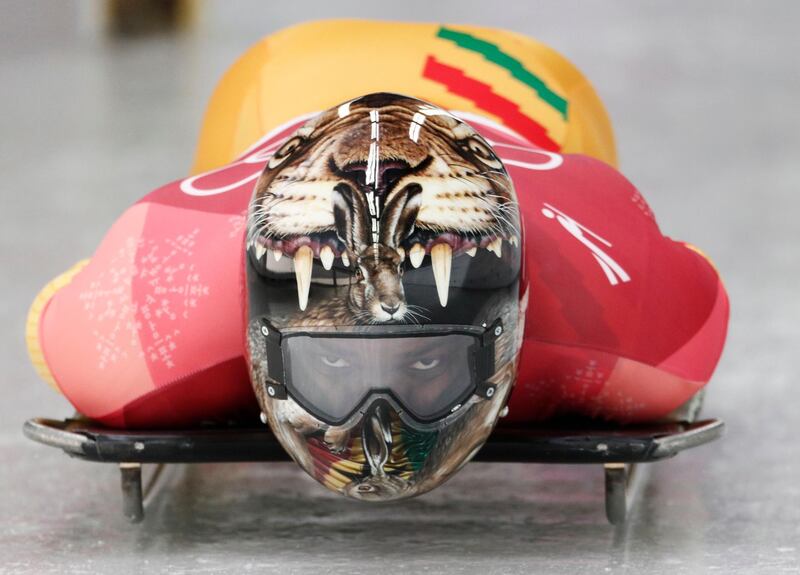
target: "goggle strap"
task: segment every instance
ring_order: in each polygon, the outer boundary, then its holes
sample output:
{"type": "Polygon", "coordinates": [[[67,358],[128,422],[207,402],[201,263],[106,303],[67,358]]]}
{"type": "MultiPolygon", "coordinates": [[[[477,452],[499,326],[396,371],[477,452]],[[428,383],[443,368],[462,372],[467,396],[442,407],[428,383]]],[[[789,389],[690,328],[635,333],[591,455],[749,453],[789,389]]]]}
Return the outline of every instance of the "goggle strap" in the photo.
{"type": "Polygon", "coordinates": [[[486,330],[480,339],[481,345],[475,359],[476,379],[479,390],[485,384],[486,380],[494,374],[495,370],[495,342],[499,336],[503,331],[502,321],[499,317],[486,330]]]}
{"type": "Polygon", "coordinates": [[[261,321],[261,333],[265,340],[265,350],[267,358],[267,366],[270,378],[279,385],[273,387],[279,387],[283,389],[275,395],[269,394],[276,398],[285,399],[286,395],[285,382],[285,376],[282,351],[281,346],[281,333],[266,321],[261,321]],[[282,397],[277,396],[282,395],[282,397]]]}

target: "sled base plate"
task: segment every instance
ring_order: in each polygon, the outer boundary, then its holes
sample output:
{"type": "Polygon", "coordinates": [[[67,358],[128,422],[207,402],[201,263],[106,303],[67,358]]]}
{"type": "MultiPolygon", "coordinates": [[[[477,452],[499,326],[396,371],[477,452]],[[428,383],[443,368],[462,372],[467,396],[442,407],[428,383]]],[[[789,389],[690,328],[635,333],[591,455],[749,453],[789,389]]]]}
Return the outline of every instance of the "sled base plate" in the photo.
{"type": "MultiPolygon", "coordinates": [[[[34,441],[61,449],[70,456],[90,461],[118,464],[121,470],[124,514],[135,523],[144,518],[144,499],[158,477],[162,465],[168,463],[196,463],[290,461],[289,457],[266,426],[230,425],[181,430],[128,430],[112,429],[84,419],[56,420],[35,417],[23,425],[24,434],[34,441]],[[142,487],[142,464],[159,465],[148,486],[142,487]]],[[[540,426],[497,427],[473,461],[496,462],[602,464],[605,470],[606,516],[613,525],[624,523],[633,500],[636,465],[673,457],[682,451],[711,441],[721,436],[725,425],[720,419],[707,419],[688,423],[676,422],[630,426],[613,426],[583,421],[566,421],[540,426]]]]}

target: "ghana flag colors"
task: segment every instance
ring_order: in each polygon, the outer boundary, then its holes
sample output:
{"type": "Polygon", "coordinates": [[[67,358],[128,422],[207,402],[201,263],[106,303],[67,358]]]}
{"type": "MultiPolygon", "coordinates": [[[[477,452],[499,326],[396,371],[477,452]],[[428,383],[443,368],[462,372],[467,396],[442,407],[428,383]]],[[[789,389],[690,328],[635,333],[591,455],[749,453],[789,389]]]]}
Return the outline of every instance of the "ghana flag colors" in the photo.
{"type": "Polygon", "coordinates": [[[194,174],[230,163],[270,131],[292,119],[368,93],[387,92],[406,94],[450,110],[485,117],[505,126],[537,146],[553,151],[588,154],[615,166],[616,161],[612,131],[602,104],[584,76],[557,52],[531,38],[503,30],[470,26],[339,20],[306,23],[268,36],[251,48],[231,67],[219,84],[208,107],[197,151],[194,174]]]}
{"type": "MultiPolygon", "coordinates": [[[[444,85],[452,93],[472,101],[480,110],[492,116],[533,143],[551,151],[558,151],[562,148],[548,133],[547,127],[535,119],[545,114],[555,125],[557,121],[552,112],[559,114],[566,122],[568,106],[567,101],[518,60],[493,43],[470,34],[442,26],[437,33],[437,37],[452,43],[460,49],[476,54],[488,62],[491,66],[481,68],[483,72],[480,77],[490,80],[500,74],[506,74],[531,91],[523,97],[509,86],[506,90],[512,97],[506,97],[502,93],[505,82],[496,82],[494,89],[492,84],[472,76],[456,65],[451,65],[439,60],[435,55],[429,55],[426,61],[423,76],[444,85]],[[532,95],[553,110],[547,110],[535,105],[532,95]]],[[[472,63],[472,68],[479,68],[478,63],[472,63]]]]}

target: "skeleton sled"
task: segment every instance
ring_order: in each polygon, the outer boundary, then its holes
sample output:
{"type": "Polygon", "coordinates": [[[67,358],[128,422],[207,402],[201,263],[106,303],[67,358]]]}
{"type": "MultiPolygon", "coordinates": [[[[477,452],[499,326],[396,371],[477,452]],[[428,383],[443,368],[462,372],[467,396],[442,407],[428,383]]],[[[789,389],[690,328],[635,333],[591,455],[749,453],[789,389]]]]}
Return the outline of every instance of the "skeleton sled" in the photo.
{"type": "Polygon", "coordinates": [[[637,492],[638,468],[719,438],[725,425],[719,419],[697,419],[698,405],[724,345],[728,308],[724,289],[711,263],[696,248],[662,237],[644,199],[610,167],[616,164],[613,136],[603,106],[587,82],[569,62],[539,42],[508,32],[474,27],[334,21],[306,24],[270,36],[251,49],[228,71],[210,102],[191,176],[152,192],[120,217],[90,262],[83,262],[51,282],[33,302],[26,332],[31,358],[39,374],[85,414],[63,420],[33,418],[23,425],[26,437],[83,460],[120,466],[124,516],[135,523],[143,519],[145,500],[158,484],[159,471],[166,463],[251,462],[287,461],[289,457],[268,427],[258,423],[242,350],[241,300],[242,258],[213,258],[207,254],[241,254],[247,204],[262,167],[310,113],[361,94],[382,91],[408,93],[454,112],[473,126],[494,146],[514,181],[521,204],[524,189],[536,189],[537,197],[523,205],[531,250],[557,245],[570,276],[540,262],[545,255],[531,252],[526,264],[532,287],[519,376],[509,404],[510,412],[473,458],[479,462],[591,464],[604,469],[606,515],[611,524],[624,524],[637,492]],[[562,298],[557,306],[569,318],[556,317],[539,303],[556,301],[569,289],[565,279],[584,285],[603,313],[570,310],[575,301],[562,298]],[[580,415],[559,416],[560,385],[569,386],[580,415]],[[631,290],[646,289],[637,301],[636,329],[630,328],[631,290]],[[561,188],[565,172],[576,191],[574,206],[561,188]],[[155,466],[148,485],[143,485],[142,467],[155,466]],[[586,355],[595,337],[603,353],[586,355]],[[274,88],[279,73],[287,90],[274,88]],[[552,334],[560,336],[561,349],[555,349],[552,334]],[[596,205],[581,206],[584,198],[594,198],[596,205]],[[628,246],[617,237],[634,237],[628,246]],[[648,268],[648,279],[635,275],[648,268]],[[237,412],[237,417],[212,417],[237,412]]]}
{"type": "MultiPolygon", "coordinates": [[[[87,461],[117,465],[120,469],[123,515],[133,523],[144,519],[144,503],[157,487],[161,468],[168,463],[273,462],[291,460],[267,427],[241,424],[172,431],[136,431],[108,428],[80,418],[60,420],[34,418],[24,424],[24,434],[36,442],[63,450],[67,455],[87,461]],[[143,484],[142,475],[143,466],[152,464],[155,468],[148,483],[143,484]]],[[[498,428],[473,460],[477,462],[589,464],[603,469],[605,480],[605,515],[614,526],[624,523],[640,489],[638,468],[645,464],[671,458],[683,451],[713,441],[722,435],[724,424],[720,419],[705,419],[690,423],[672,423],[630,426],[599,426],[590,422],[545,426],[498,428]]]]}

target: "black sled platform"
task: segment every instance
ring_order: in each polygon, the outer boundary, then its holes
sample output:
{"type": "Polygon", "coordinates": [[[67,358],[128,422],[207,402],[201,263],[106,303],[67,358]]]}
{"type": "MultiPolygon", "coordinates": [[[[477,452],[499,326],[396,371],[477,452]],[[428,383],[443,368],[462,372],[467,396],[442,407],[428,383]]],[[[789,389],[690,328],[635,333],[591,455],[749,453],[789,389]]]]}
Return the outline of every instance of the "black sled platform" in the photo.
{"type": "MultiPolygon", "coordinates": [[[[134,523],[144,518],[144,498],[157,480],[162,465],[168,463],[249,462],[288,461],[289,457],[267,427],[236,426],[164,431],[138,431],[111,429],[89,421],[73,419],[59,420],[36,418],[25,422],[23,430],[26,436],[34,441],[61,449],[71,456],[90,461],[118,464],[121,471],[124,515],[134,523]],[[142,464],[159,465],[148,486],[142,489],[142,464]]],[[[636,492],[635,481],[637,464],[657,461],[672,457],[684,450],[704,444],[721,436],[725,424],[720,419],[707,419],[690,423],[668,423],[643,426],[612,427],[596,425],[583,427],[573,422],[546,427],[501,427],[496,429],[474,460],[488,462],[596,464],[604,466],[605,480],[605,507],[608,520],[615,525],[624,523],[636,492]]]]}

